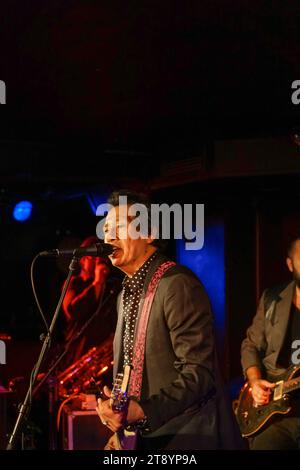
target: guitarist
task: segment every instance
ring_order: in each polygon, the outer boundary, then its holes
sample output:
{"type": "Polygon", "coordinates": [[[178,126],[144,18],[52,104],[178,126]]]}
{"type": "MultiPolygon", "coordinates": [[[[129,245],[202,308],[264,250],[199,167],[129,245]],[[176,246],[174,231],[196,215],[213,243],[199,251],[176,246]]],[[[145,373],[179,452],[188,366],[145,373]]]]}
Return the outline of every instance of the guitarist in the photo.
{"type": "MultiPolygon", "coordinates": [[[[129,215],[129,208],[136,203],[143,204],[150,218],[150,202],[143,196],[135,193],[121,192],[112,194],[108,201],[112,206],[107,215],[104,227],[105,241],[116,249],[109,257],[113,265],[125,273],[122,292],[119,299],[118,318],[114,344],[114,375],[123,371],[125,365],[133,365],[130,378],[128,407],[118,412],[112,408],[111,400],[99,399],[97,410],[101,420],[112,432],[121,431],[127,424],[138,431],[137,449],[148,450],[173,449],[214,449],[222,447],[233,448],[240,443],[231,409],[226,407],[226,401],[222,399],[214,353],[213,319],[208,297],[201,283],[191,271],[168,260],[159,250],[161,241],[152,233],[147,232],[136,238],[128,231],[128,225],[134,218],[129,215]],[[120,204],[120,196],[127,196],[127,204],[120,204]],[[219,419],[221,420],[224,432],[222,441],[219,419]]],[[[115,434],[105,449],[119,448],[115,434]]],[[[108,398],[112,392],[106,388],[105,392],[108,398]]]]}
{"type": "MultiPolygon", "coordinates": [[[[293,281],[285,285],[265,290],[260,301],[253,323],[247,331],[247,335],[242,344],[241,355],[243,371],[252,389],[252,396],[255,403],[260,406],[268,403],[276,381],[281,379],[288,371],[289,367],[299,365],[300,355],[299,347],[297,343],[300,339],[300,236],[298,236],[289,243],[286,261],[289,270],[293,276],[293,281]]],[[[296,393],[293,397],[293,404],[292,413],[288,415],[276,415],[276,419],[262,429],[259,433],[249,440],[250,449],[300,449],[300,399],[296,393]]]]}

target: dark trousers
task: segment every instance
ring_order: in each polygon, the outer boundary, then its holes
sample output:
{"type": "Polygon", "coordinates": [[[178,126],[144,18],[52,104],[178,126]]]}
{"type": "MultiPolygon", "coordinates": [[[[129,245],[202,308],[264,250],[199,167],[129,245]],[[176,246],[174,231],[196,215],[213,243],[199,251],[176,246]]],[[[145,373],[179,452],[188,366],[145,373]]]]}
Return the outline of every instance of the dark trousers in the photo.
{"type": "Polygon", "coordinates": [[[300,449],[300,417],[283,417],[281,418],[277,418],[275,422],[262,431],[253,438],[249,440],[249,445],[251,450],[279,450],[300,449]]]}

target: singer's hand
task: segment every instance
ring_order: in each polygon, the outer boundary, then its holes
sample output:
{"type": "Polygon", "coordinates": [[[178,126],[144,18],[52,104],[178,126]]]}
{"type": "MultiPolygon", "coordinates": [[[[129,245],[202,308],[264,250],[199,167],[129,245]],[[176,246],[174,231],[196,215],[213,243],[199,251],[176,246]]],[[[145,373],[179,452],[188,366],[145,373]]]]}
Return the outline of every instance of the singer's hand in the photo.
{"type": "Polygon", "coordinates": [[[112,409],[110,401],[111,391],[108,387],[104,387],[103,391],[107,399],[98,399],[98,406],[95,408],[103,424],[107,426],[111,431],[116,432],[123,427],[126,420],[126,412],[116,412],[112,409]]]}

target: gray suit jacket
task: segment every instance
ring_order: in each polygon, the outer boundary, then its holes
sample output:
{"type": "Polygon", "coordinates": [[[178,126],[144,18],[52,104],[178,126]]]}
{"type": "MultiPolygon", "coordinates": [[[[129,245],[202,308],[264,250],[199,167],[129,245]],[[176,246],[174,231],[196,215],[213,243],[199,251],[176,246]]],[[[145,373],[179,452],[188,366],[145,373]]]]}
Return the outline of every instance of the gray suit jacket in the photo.
{"type": "Polygon", "coordinates": [[[280,375],[287,370],[278,364],[278,358],[284,342],[288,324],[290,311],[294,293],[295,285],[294,280],[287,285],[272,289],[271,296],[269,289],[265,290],[260,300],[258,308],[252,324],[247,331],[247,335],[242,344],[241,351],[242,366],[245,375],[248,368],[252,366],[257,366],[262,370],[263,374],[275,377],[280,375]],[[270,298],[266,301],[269,296],[270,298]]]}
{"type": "MultiPolygon", "coordinates": [[[[204,288],[195,275],[188,269],[177,264],[167,271],[158,285],[151,310],[147,329],[142,392],[140,403],[148,418],[152,432],[143,437],[141,447],[149,449],[214,449],[224,446],[220,442],[218,395],[220,388],[218,383],[214,348],[213,319],[209,300],[204,288]]],[[[122,301],[120,296],[118,308],[119,314],[114,344],[114,353],[115,373],[122,370],[122,343],[123,321],[122,301]]],[[[159,254],[152,263],[146,277],[142,298],[144,298],[149,283],[157,267],[168,259],[159,254]]],[[[227,437],[230,435],[230,428],[227,428],[227,437]]],[[[229,442],[227,447],[235,447],[229,442]]],[[[227,417],[231,420],[230,411],[227,417]]]]}

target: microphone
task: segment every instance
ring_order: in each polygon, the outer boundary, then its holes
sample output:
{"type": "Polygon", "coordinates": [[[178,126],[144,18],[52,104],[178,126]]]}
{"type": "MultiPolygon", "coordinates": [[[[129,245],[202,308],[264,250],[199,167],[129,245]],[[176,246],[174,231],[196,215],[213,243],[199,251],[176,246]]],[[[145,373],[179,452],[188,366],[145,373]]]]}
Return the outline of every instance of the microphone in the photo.
{"type": "Polygon", "coordinates": [[[86,256],[99,257],[106,256],[112,253],[114,249],[112,245],[102,242],[86,247],[82,247],[67,249],[54,249],[47,251],[40,252],[38,256],[47,257],[53,257],[66,256],[73,257],[71,256],[80,257],[86,256]]]}

